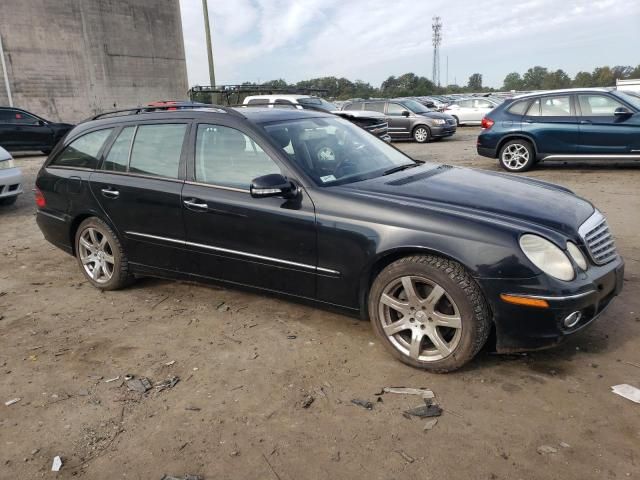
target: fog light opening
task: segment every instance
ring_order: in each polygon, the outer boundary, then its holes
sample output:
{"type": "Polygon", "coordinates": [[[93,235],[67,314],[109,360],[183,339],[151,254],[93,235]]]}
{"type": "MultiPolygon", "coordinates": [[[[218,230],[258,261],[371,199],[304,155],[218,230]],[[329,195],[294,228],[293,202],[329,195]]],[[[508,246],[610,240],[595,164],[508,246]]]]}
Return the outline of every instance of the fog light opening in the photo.
{"type": "Polygon", "coordinates": [[[575,311],[567,316],[564,320],[564,326],[567,328],[572,328],[578,324],[581,319],[582,315],[583,314],[579,311],[575,311]]]}

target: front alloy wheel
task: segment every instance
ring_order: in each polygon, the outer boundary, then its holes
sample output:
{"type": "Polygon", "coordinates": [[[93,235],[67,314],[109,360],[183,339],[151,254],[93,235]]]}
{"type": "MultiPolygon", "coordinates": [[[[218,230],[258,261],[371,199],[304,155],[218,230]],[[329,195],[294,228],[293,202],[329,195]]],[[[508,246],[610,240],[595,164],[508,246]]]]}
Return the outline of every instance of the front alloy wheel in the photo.
{"type": "Polygon", "coordinates": [[[462,322],[459,310],[454,301],[440,285],[425,277],[413,276],[403,276],[390,283],[379,300],[379,316],[383,323],[382,327],[390,342],[402,353],[417,361],[428,362],[445,358],[455,350],[459,343],[462,331],[462,322]]]}
{"type": "Polygon", "coordinates": [[[424,143],[428,141],[430,137],[430,133],[427,127],[422,126],[418,126],[414,131],[413,134],[414,140],[419,143],[424,143]]]}
{"type": "Polygon", "coordinates": [[[487,340],[491,325],[489,310],[485,299],[477,284],[462,265],[448,259],[431,255],[417,255],[403,258],[392,263],[383,270],[374,281],[370,291],[368,305],[370,318],[374,331],[384,345],[396,358],[409,365],[435,372],[446,372],[458,369],[474,357],[487,340]]]}

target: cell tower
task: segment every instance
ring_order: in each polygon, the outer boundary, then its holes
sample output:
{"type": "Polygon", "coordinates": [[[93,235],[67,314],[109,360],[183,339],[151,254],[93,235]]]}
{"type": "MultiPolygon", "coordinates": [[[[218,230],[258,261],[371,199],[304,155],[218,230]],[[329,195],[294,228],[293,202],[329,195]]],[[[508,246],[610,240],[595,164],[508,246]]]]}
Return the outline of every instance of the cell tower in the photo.
{"type": "Polygon", "coordinates": [[[435,85],[440,86],[440,64],[439,51],[442,40],[442,24],[441,17],[435,16],[433,19],[432,28],[433,32],[432,37],[433,49],[433,61],[432,80],[435,85]]]}

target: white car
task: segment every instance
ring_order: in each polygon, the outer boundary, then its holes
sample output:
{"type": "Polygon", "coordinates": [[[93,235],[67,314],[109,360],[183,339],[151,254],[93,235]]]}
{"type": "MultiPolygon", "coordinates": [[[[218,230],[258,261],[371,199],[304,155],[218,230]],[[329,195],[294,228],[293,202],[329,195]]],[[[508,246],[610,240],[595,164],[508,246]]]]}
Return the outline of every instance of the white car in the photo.
{"type": "Polygon", "coordinates": [[[10,153],[5,150],[4,148],[0,147],[0,205],[10,205],[16,202],[17,196],[23,193],[22,182],[22,175],[20,170],[16,167],[13,159],[10,153]]]}
{"type": "Polygon", "coordinates": [[[483,97],[479,97],[477,98],[470,98],[462,99],[453,104],[448,106],[445,110],[446,113],[454,117],[458,125],[481,124],[482,118],[489,112],[499,104],[495,100],[483,97]]]}
{"type": "Polygon", "coordinates": [[[298,109],[313,108],[328,111],[336,111],[340,109],[333,104],[319,97],[307,95],[287,94],[272,94],[270,95],[258,95],[248,96],[244,99],[243,104],[255,106],[258,105],[264,105],[270,108],[278,107],[281,108],[294,108],[298,109]]]}

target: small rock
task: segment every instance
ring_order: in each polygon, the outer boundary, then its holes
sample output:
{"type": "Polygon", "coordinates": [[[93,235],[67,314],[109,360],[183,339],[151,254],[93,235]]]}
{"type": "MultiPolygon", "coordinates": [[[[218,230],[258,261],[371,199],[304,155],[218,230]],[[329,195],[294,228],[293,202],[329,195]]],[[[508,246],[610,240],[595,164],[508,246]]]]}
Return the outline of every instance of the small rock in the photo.
{"type": "Polygon", "coordinates": [[[87,396],[89,395],[89,391],[85,389],[81,389],[83,390],[79,390],[77,394],[79,396],[87,396]]]}
{"type": "Polygon", "coordinates": [[[436,418],[432,418],[432,419],[426,422],[423,428],[424,432],[425,431],[431,430],[438,422],[438,419],[436,418]]]}
{"type": "Polygon", "coordinates": [[[359,399],[352,399],[351,402],[352,403],[356,405],[360,406],[368,410],[372,410],[373,408],[373,404],[372,402],[359,399]]]}
{"type": "Polygon", "coordinates": [[[63,464],[62,459],[60,456],[55,456],[53,460],[51,471],[57,472],[61,469],[63,464]]]}
{"type": "Polygon", "coordinates": [[[331,460],[335,462],[339,462],[341,457],[340,451],[336,451],[331,457],[331,460]]]}
{"type": "Polygon", "coordinates": [[[571,446],[571,445],[565,442],[560,442],[559,445],[560,447],[565,448],[570,448],[571,446]]]}
{"type": "Polygon", "coordinates": [[[144,377],[141,377],[136,379],[131,379],[127,381],[127,388],[132,391],[140,393],[145,393],[152,388],[152,385],[148,378],[144,377]]]}
{"type": "Polygon", "coordinates": [[[549,445],[542,445],[537,448],[537,452],[542,455],[545,454],[553,454],[557,453],[558,450],[556,448],[549,445]]]}
{"type": "Polygon", "coordinates": [[[37,449],[33,449],[31,452],[31,456],[33,456],[37,454],[40,450],[39,448],[35,448],[37,449]]]}
{"type": "Polygon", "coordinates": [[[306,395],[301,404],[302,408],[309,408],[311,405],[315,400],[314,396],[310,395],[306,395]]]}

